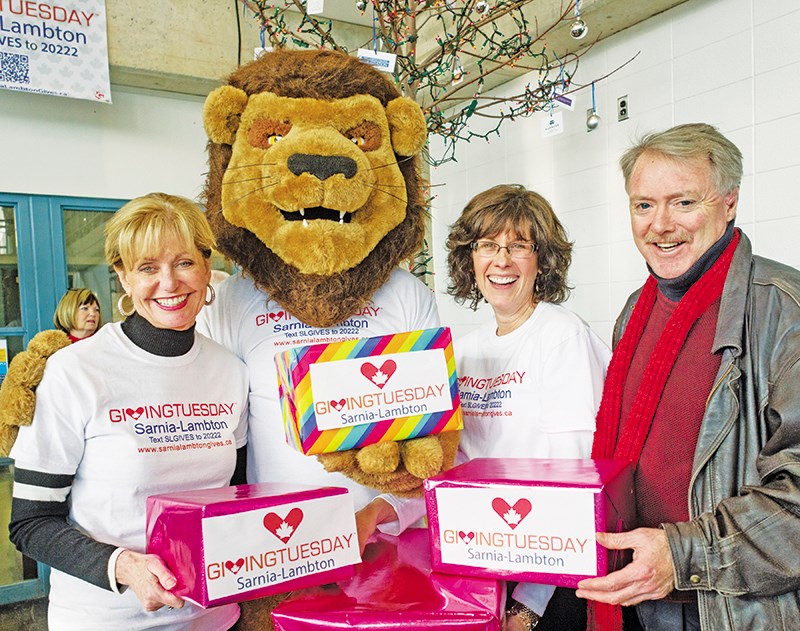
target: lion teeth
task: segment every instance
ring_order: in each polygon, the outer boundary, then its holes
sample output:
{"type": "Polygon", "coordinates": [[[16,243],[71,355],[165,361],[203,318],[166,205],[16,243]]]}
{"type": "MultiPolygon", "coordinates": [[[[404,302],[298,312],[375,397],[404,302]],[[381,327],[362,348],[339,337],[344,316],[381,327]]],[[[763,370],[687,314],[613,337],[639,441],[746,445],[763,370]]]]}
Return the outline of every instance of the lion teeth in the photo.
{"type": "Polygon", "coordinates": [[[303,208],[304,209],[299,209],[300,216],[304,218],[305,216],[305,209],[303,208]]]}
{"type": "Polygon", "coordinates": [[[342,224],[344,223],[344,218],[346,214],[346,211],[340,210],[339,213],[340,218],[339,219],[339,223],[342,224]]]}
{"type": "Polygon", "coordinates": [[[308,221],[307,219],[303,218],[303,224],[304,228],[307,228],[309,226],[308,221]]]}

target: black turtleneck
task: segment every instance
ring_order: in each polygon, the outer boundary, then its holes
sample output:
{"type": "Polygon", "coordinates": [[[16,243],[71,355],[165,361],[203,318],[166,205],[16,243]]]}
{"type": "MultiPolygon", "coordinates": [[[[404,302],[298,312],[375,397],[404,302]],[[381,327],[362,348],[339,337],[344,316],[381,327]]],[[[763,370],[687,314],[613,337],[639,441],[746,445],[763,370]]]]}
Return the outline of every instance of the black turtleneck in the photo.
{"type": "Polygon", "coordinates": [[[175,357],[184,355],[190,351],[194,342],[194,325],[186,330],[161,329],[154,326],[136,312],[122,323],[121,327],[126,336],[138,347],[154,355],[165,357],[175,357]]]}
{"type": "Polygon", "coordinates": [[[734,235],[734,220],[731,220],[721,238],[716,242],[681,276],[671,279],[665,279],[657,276],[648,264],[648,269],[657,281],[658,287],[662,294],[671,301],[678,302],[698,279],[711,267],[729,244],[734,235]]]}

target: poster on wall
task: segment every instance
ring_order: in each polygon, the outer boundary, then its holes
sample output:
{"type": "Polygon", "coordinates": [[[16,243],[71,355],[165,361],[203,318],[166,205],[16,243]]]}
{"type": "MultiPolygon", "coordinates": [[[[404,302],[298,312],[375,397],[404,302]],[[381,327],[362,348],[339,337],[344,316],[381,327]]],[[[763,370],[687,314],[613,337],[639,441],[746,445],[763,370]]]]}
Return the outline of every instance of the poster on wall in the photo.
{"type": "Polygon", "coordinates": [[[1,385],[7,373],[8,365],[8,361],[7,340],[3,339],[0,339],[0,383],[1,385]]]}
{"type": "Polygon", "coordinates": [[[0,88],[111,103],[108,61],[105,4],[104,0],[55,0],[51,2],[36,2],[29,0],[0,0],[0,88]]]}

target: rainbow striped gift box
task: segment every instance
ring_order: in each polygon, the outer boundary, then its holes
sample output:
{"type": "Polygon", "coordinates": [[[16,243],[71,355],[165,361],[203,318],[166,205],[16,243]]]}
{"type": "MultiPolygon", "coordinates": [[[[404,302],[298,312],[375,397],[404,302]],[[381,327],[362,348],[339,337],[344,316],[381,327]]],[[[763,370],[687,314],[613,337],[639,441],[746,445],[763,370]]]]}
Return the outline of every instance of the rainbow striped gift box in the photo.
{"type": "Polygon", "coordinates": [[[463,425],[450,328],[443,327],[396,334],[296,347],[275,355],[280,396],[287,442],[307,455],[352,449],[380,442],[395,441],[460,429],[463,425]]]}

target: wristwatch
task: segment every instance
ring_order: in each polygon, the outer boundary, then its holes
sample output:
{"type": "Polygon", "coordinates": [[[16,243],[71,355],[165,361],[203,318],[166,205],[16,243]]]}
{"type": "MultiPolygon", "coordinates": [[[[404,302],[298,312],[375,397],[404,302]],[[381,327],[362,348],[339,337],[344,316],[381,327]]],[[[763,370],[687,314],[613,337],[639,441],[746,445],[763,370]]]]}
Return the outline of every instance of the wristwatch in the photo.
{"type": "Polygon", "coordinates": [[[528,628],[533,629],[537,626],[541,619],[541,616],[523,604],[514,600],[507,612],[507,616],[518,616],[528,623],[528,628]]]}

